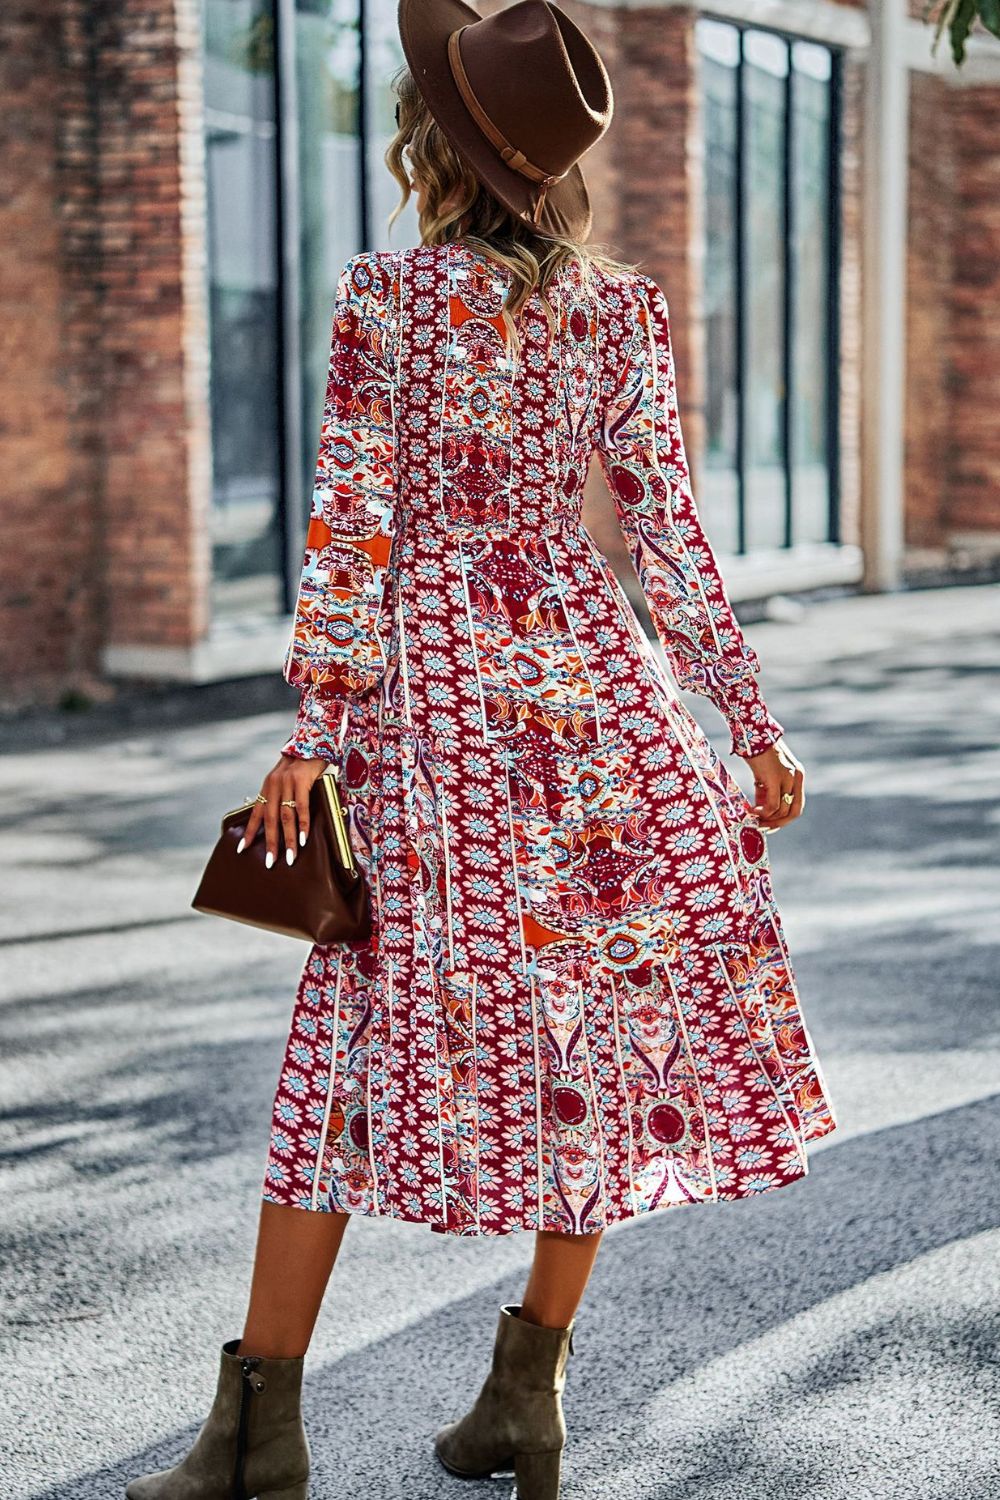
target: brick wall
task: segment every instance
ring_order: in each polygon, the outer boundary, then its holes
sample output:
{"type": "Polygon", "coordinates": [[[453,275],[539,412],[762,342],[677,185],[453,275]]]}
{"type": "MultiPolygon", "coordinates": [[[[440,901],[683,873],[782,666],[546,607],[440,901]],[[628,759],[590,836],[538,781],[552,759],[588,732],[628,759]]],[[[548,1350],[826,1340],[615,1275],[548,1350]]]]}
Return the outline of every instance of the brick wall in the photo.
{"type": "Polygon", "coordinates": [[[615,145],[621,118],[623,81],[621,47],[621,12],[609,5],[597,6],[573,0],[562,0],[562,7],[593,41],[606,65],[615,95],[616,118],[610,130],[585,157],[583,166],[594,211],[594,223],[591,239],[594,244],[602,246],[614,257],[625,256],[622,240],[621,210],[622,163],[615,145]]]}
{"type": "Polygon", "coordinates": [[[208,535],[207,327],[202,292],[200,113],[198,79],[198,14],[196,0],[126,0],[101,10],[96,59],[100,81],[100,159],[105,417],[104,506],[108,644],[187,646],[207,629],[208,535]]]}
{"type": "Polygon", "coordinates": [[[994,413],[1000,408],[1000,337],[996,334],[1000,284],[1000,88],[952,86],[931,75],[914,74],[910,85],[909,224],[907,283],[906,536],[908,545],[925,548],[946,547],[954,535],[1000,532],[1000,434],[994,413]]]}
{"type": "Polygon", "coordinates": [[[4,543],[0,553],[0,676],[34,679],[43,695],[57,690],[65,675],[82,678],[93,665],[97,639],[95,570],[98,552],[93,505],[97,456],[92,434],[99,385],[89,354],[96,324],[96,292],[92,275],[93,133],[89,126],[83,64],[88,47],[81,5],[15,0],[4,10],[4,47],[0,53],[0,92],[4,135],[0,155],[0,305],[4,392],[0,422],[0,456],[4,477],[4,543]]]}
{"type": "Polygon", "coordinates": [[[623,253],[664,288],[670,305],[679,389],[683,398],[688,444],[697,451],[700,447],[700,379],[697,362],[701,270],[699,252],[701,158],[697,66],[694,38],[695,11],[686,8],[621,10],[619,114],[613,146],[619,163],[620,233],[623,253]]]}
{"type": "Polygon", "coordinates": [[[839,415],[840,443],[840,540],[858,546],[861,530],[862,322],[863,130],[865,75],[863,64],[848,54],[843,67],[841,154],[841,229],[839,415]]]}
{"type": "Polygon", "coordinates": [[[945,513],[948,530],[961,533],[1000,532],[1000,249],[1000,87],[964,87],[953,90],[950,117],[954,137],[956,194],[954,278],[950,299],[950,367],[952,463],[945,513]]]}
{"type": "Polygon", "coordinates": [[[8,697],[46,698],[69,686],[93,688],[103,644],[187,646],[207,627],[209,451],[206,377],[208,353],[203,303],[203,221],[197,0],[125,0],[117,6],[94,6],[86,0],[17,0],[4,14],[5,47],[1,60],[6,140],[0,163],[0,227],[5,396],[0,455],[11,484],[5,505],[5,544],[0,572],[0,674],[8,697]]]}
{"type": "Polygon", "coordinates": [[[934,75],[913,73],[909,82],[910,131],[909,138],[905,447],[906,543],[929,548],[942,544],[944,511],[947,503],[952,447],[949,365],[951,315],[948,291],[952,283],[955,166],[952,135],[946,124],[957,91],[934,75]]]}

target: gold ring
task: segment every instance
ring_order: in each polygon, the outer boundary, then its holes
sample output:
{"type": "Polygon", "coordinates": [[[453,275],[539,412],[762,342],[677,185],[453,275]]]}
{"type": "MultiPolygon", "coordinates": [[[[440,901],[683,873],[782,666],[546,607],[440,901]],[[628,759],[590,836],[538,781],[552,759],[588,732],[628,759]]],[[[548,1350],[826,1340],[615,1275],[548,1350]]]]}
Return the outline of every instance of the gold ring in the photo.
{"type": "Polygon", "coordinates": [[[258,792],[256,799],[255,799],[257,803],[267,805],[268,798],[259,793],[258,792]]]}
{"type": "Polygon", "coordinates": [[[786,792],[782,796],[782,802],[786,805],[790,806],[794,803],[794,798],[792,794],[786,792]]]}
{"type": "Polygon", "coordinates": [[[284,800],[280,802],[280,806],[285,807],[296,807],[296,804],[295,800],[284,800]]]}

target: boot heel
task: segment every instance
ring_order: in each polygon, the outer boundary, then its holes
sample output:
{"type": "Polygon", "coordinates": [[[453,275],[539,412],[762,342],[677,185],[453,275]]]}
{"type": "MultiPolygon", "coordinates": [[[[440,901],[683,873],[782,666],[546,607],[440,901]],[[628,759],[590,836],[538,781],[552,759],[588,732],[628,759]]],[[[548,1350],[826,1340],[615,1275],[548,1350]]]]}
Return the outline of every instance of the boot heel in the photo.
{"type": "Polygon", "coordinates": [[[258,1491],[257,1500],[307,1500],[308,1494],[308,1481],[304,1481],[299,1484],[280,1490],[258,1491]]]}
{"type": "Polygon", "coordinates": [[[541,1453],[516,1455],[514,1462],[516,1484],[516,1500],[559,1500],[562,1451],[557,1450],[541,1453]]]}

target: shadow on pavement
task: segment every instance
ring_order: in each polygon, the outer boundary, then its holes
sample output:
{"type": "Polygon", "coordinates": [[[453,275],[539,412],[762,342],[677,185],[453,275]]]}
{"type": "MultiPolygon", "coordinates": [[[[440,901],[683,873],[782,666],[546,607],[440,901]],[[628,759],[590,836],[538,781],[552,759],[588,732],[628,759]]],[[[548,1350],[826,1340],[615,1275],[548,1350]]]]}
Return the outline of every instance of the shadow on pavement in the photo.
{"type": "MultiPolygon", "coordinates": [[[[783,1386],[774,1413],[776,1444],[764,1465],[741,1449],[741,1432],[705,1410],[697,1423],[670,1433],[670,1385],[764,1336],[801,1337],[789,1322],[878,1276],[1000,1223],[1000,1192],[993,1165],[1000,1122],[1000,1096],[831,1146],[814,1155],[808,1179],[755,1200],[711,1206],[685,1215],[669,1210],[608,1235],[579,1324],[566,1404],[570,1432],[564,1500],[635,1496],[674,1500],[832,1500],[868,1493],[848,1463],[813,1452],[823,1439],[803,1425],[802,1406],[857,1379],[878,1331],[855,1335],[847,1325],[836,1349],[794,1349],[796,1372],[783,1386]]],[[[401,1500],[467,1495],[470,1487],[441,1473],[429,1450],[434,1429],[463,1410],[486,1371],[498,1305],[517,1290],[500,1282],[349,1357],[313,1369],[307,1379],[306,1407],[314,1453],[313,1495],[319,1500],[375,1496],[401,1500]]],[[[194,1434],[188,1428],[119,1464],[31,1494],[31,1500],[90,1500],[120,1496],[129,1477],[175,1460],[194,1434]]],[[[983,1316],[929,1329],[928,1358],[958,1361],[982,1377],[994,1372],[995,1346],[983,1316]]],[[[886,1474],[879,1498],[926,1495],[946,1500],[945,1492],[907,1478],[903,1451],[897,1469],[886,1474]]],[[[855,1438],[856,1449],[891,1454],[898,1444],[876,1424],[895,1421],[891,1400],[855,1438]]],[[[136,1361],[136,1381],[161,1378],[146,1351],[136,1361]]],[[[183,1378],[184,1358],[171,1351],[172,1378],[183,1378]]],[[[213,1349],[198,1349],[192,1359],[213,1362],[213,1349]]],[[[747,1390],[753,1391],[755,1369],[746,1369],[747,1390]]],[[[482,1493],[509,1494],[500,1482],[482,1493]]],[[[891,1313],[882,1332],[891,1342],[891,1313]]]]}

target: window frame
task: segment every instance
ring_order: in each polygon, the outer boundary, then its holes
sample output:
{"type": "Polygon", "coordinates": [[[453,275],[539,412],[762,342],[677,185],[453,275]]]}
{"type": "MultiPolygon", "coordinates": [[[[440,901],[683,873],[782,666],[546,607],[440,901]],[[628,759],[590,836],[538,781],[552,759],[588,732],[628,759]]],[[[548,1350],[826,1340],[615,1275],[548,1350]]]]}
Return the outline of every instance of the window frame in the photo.
{"type": "MultiPolygon", "coordinates": [[[[304,450],[302,350],[299,320],[303,296],[299,156],[300,107],[296,61],[296,0],[272,0],[275,32],[274,88],[275,92],[278,244],[279,454],[280,482],[276,509],[283,566],[279,590],[285,614],[294,611],[299,582],[309,506],[303,504],[303,454],[304,450]]],[[[354,0],[358,33],[357,90],[357,120],[354,140],[357,163],[357,221],[361,248],[372,243],[372,198],[367,168],[370,135],[369,120],[368,0],[354,0]]]]}
{"type": "MultiPolygon", "coordinates": [[[[749,256],[750,170],[745,41],[748,33],[763,33],[779,39],[786,51],[782,131],[782,379],[781,410],[784,523],[781,553],[796,546],[794,506],[795,312],[795,194],[794,190],[795,128],[793,43],[802,40],[824,48],[830,59],[829,96],[826,148],[827,235],[825,248],[824,387],[825,461],[828,487],[825,544],[841,545],[840,381],[841,321],[843,76],[844,48],[764,25],[704,11],[697,18],[728,28],[734,35],[738,51],[735,66],[735,142],[732,199],[734,242],[732,273],[735,404],[734,440],[737,556],[774,550],[749,546],[748,489],[749,451],[748,392],[751,380],[748,312],[750,300],[749,256]]],[[[704,90],[699,86],[699,102],[704,107],[704,90]]]]}

